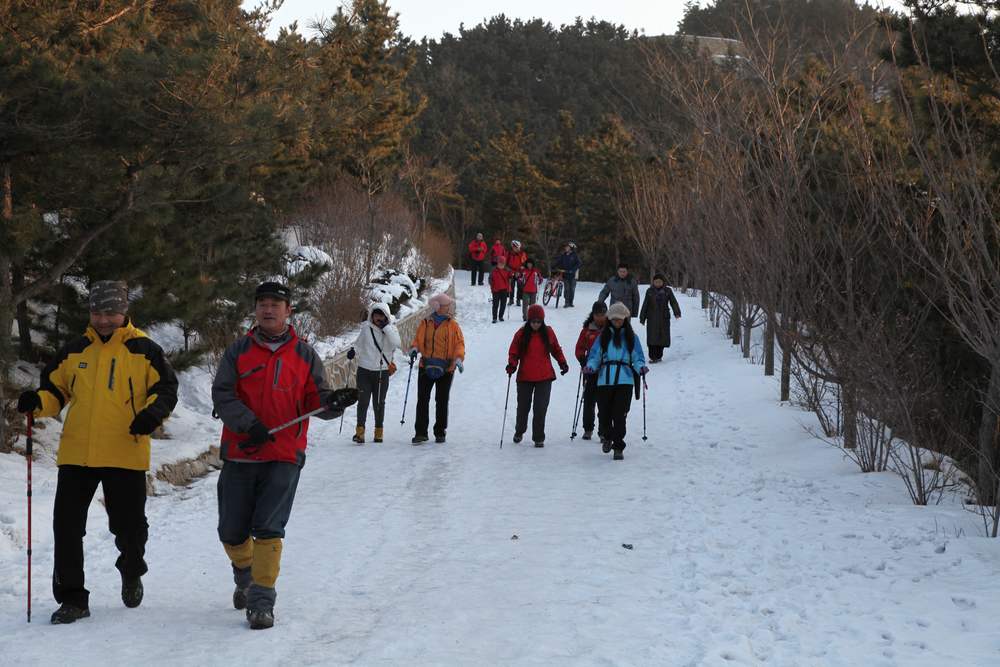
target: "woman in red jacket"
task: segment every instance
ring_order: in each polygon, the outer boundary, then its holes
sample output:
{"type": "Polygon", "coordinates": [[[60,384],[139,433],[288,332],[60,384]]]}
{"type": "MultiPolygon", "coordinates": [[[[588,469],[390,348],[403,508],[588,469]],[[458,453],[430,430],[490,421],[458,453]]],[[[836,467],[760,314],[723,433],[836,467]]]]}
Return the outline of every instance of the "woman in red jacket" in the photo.
{"type": "MultiPolygon", "coordinates": [[[[589,353],[593,345],[607,324],[607,306],[603,301],[598,301],[593,304],[591,313],[585,321],[575,348],[575,356],[583,368],[586,364],[589,353]]],[[[588,440],[592,439],[596,418],[597,392],[597,379],[596,374],[583,374],[583,439],[588,440]]]]}
{"type": "Polygon", "coordinates": [[[534,268],[534,262],[530,259],[525,259],[519,279],[522,287],[522,317],[524,321],[528,321],[528,317],[529,307],[537,302],[538,289],[544,279],[539,271],[534,268]]]}
{"type": "Polygon", "coordinates": [[[536,304],[528,308],[528,323],[516,332],[509,350],[507,372],[510,376],[517,370],[517,412],[513,442],[520,442],[526,430],[529,410],[533,413],[532,428],[532,437],[535,447],[543,447],[545,438],[544,425],[551,392],[551,385],[556,376],[549,357],[554,357],[559,365],[561,374],[565,375],[569,368],[553,329],[545,325],[543,307],[536,304]]]}

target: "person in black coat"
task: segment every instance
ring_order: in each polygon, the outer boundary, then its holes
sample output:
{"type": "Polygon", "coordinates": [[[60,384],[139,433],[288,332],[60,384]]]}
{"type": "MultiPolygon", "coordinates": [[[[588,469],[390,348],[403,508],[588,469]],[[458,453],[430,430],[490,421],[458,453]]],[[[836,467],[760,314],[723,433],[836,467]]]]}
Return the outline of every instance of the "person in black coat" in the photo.
{"type": "Polygon", "coordinates": [[[670,310],[677,319],[681,319],[681,311],[677,300],[671,288],[665,284],[665,277],[661,274],[656,274],[653,279],[652,284],[646,291],[639,315],[640,323],[646,326],[647,344],[651,363],[659,363],[662,359],[664,349],[670,347],[671,342],[670,331],[670,310]]]}

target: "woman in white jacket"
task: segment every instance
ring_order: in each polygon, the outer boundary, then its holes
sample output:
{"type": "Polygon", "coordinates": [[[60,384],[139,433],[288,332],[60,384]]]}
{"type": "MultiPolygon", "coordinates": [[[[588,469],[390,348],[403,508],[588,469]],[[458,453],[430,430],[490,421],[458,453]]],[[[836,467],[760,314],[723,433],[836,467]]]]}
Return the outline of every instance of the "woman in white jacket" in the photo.
{"type": "Polygon", "coordinates": [[[356,381],[358,392],[357,417],[356,433],[353,437],[354,442],[365,443],[365,425],[369,402],[372,401],[375,417],[374,442],[378,443],[383,441],[383,425],[385,409],[385,402],[390,376],[397,370],[393,360],[394,353],[401,347],[400,335],[392,320],[388,305],[378,302],[369,307],[369,318],[348,354],[348,359],[358,358],[358,365],[356,381]]]}

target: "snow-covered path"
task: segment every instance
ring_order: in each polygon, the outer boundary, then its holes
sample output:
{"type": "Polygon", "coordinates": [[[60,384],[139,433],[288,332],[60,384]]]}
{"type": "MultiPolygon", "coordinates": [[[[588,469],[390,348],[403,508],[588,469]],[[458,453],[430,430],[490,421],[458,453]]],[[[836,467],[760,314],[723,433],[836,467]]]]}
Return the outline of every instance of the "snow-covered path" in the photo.
{"type": "MultiPolygon", "coordinates": [[[[402,664],[883,665],[1000,665],[998,543],[980,538],[976,518],[957,507],[911,508],[901,483],[891,475],[860,475],[834,450],[807,436],[800,424],[810,416],[777,402],[773,381],[745,363],[703,319],[696,300],[679,296],[685,317],[675,324],[674,346],[650,375],[649,442],[641,442],[641,404],[634,404],[625,462],[612,462],[597,443],[570,440],[577,367],[554,386],[546,448],[510,444],[511,419],[502,451],[498,446],[505,388],[505,353],[519,320],[490,324],[486,287],[470,289],[459,271],[459,315],[469,347],[465,373],[455,380],[448,444],[412,447],[413,397],[405,429],[399,426],[406,366],[392,381],[386,443],[359,447],[348,441],[353,423],[313,423],[310,451],[286,539],[274,630],[252,633],[230,603],[232,586],[228,563],[216,538],[215,476],[151,501],[146,598],[139,610],[124,609],[119,598],[114,546],[99,504],[93,505],[86,553],[92,617],[71,626],[49,626],[50,527],[37,520],[35,622],[27,626],[23,616],[23,552],[0,552],[0,664],[324,664],[402,664]]],[[[547,311],[563,345],[570,350],[598,286],[583,284],[573,310],[547,311]]],[[[43,491],[35,502],[52,502],[43,491]]]]}

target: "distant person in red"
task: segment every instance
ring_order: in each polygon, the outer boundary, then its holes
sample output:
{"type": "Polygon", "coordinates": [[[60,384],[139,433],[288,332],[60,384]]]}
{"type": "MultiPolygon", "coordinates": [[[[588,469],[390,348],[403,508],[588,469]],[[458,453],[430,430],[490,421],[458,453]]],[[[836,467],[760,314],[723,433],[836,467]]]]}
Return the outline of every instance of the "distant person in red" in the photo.
{"type": "Polygon", "coordinates": [[[483,238],[483,233],[478,233],[475,240],[471,241],[468,246],[470,259],[471,277],[471,285],[483,285],[485,270],[485,262],[488,252],[488,248],[483,238]]]}
{"type": "MultiPolygon", "coordinates": [[[[603,301],[598,301],[593,304],[591,312],[585,321],[575,347],[575,355],[582,367],[586,365],[591,348],[607,324],[607,306],[603,301]]],[[[584,432],[582,438],[591,441],[596,420],[597,390],[597,377],[593,374],[584,374],[583,381],[583,405],[582,416],[584,432]]]]}
{"type": "Polygon", "coordinates": [[[507,252],[504,245],[500,239],[496,238],[490,252],[490,262],[492,267],[496,267],[500,258],[507,259],[507,252]]]}
{"type": "MultiPolygon", "coordinates": [[[[510,249],[507,260],[507,264],[516,277],[518,278],[523,268],[524,263],[527,259],[527,253],[523,250],[521,242],[517,240],[512,240],[510,249]]],[[[514,304],[516,298],[517,305],[521,306],[522,296],[521,285],[519,281],[515,280],[512,284],[512,288],[509,295],[509,304],[514,304]]]]}
{"type": "Polygon", "coordinates": [[[509,376],[517,372],[517,412],[513,442],[519,443],[527,429],[528,413],[532,412],[532,441],[536,447],[543,448],[545,437],[545,419],[550,399],[552,382],[557,379],[549,357],[555,357],[563,376],[568,372],[569,367],[553,329],[545,325],[544,319],[545,313],[542,306],[535,304],[528,308],[528,323],[516,332],[509,349],[508,364],[506,370],[509,376]]]}
{"type": "Polygon", "coordinates": [[[489,278],[489,282],[492,294],[492,322],[496,324],[499,315],[499,321],[504,321],[504,316],[506,308],[508,295],[515,281],[513,272],[507,268],[504,258],[500,258],[497,265],[491,272],[489,278]]]}
{"type": "Polygon", "coordinates": [[[528,317],[529,307],[537,302],[538,289],[544,280],[540,272],[534,268],[534,262],[530,259],[526,259],[519,280],[521,284],[522,296],[522,315],[523,321],[527,321],[528,317]]]}

